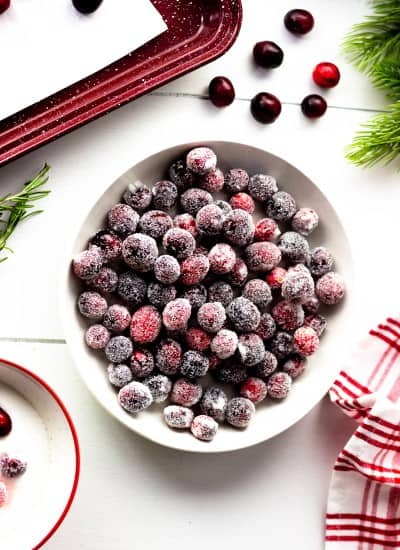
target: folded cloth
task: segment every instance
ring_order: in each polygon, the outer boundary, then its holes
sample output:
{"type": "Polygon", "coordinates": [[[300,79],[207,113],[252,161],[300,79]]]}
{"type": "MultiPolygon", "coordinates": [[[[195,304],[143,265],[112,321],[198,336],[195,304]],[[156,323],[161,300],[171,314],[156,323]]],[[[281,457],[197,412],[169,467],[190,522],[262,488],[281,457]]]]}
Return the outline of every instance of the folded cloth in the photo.
{"type": "Polygon", "coordinates": [[[355,350],[330,390],[330,399],[360,424],[337,458],[331,480],[326,518],[326,550],[346,549],[351,550],[375,550],[385,548],[400,548],[400,320],[389,318],[375,330],[371,330],[368,336],[355,350]]]}

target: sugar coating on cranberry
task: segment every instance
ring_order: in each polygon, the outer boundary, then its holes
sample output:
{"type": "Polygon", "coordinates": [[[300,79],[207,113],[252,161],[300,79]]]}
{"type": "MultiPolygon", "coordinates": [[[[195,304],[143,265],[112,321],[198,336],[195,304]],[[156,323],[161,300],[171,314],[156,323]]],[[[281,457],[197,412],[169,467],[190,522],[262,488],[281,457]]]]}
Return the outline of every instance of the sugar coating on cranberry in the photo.
{"type": "Polygon", "coordinates": [[[184,214],[179,214],[174,217],[173,222],[173,226],[183,229],[187,231],[195,237],[198,235],[198,231],[195,218],[191,214],[183,213],[184,214]]]}
{"type": "Polygon", "coordinates": [[[185,160],[179,159],[170,166],[168,170],[168,175],[170,180],[176,185],[179,190],[182,190],[195,185],[196,181],[196,175],[192,171],[187,168],[185,160]]]}
{"type": "Polygon", "coordinates": [[[192,410],[186,407],[175,405],[169,405],[163,410],[164,419],[167,425],[172,428],[179,429],[185,429],[190,428],[192,422],[194,417],[194,414],[192,410]]]}
{"type": "Polygon", "coordinates": [[[150,303],[151,304],[160,309],[163,309],[167,304],[175,299],[177,295],[177,291],[174,285],[164,285],[160,283],[156,282],[152,282],[148,284],[147,293],[147,298],[150,303]]]}
{"type": "Polygon", "coordinates": [[[132,317],[130,327],[130,334],[133,341],[139,344],[148,344],[155,341],[160,333],[162,321],[159,311],[153,306],[149,305],[145,305],[136,310],[132,317]]]}
{"type": "Polygon", "coordinates": [[[225,413],[228,401],[228,398],[226,394],[221,388],[215,387],[211,387],[206,389],[201,400],[200,407],[202,413],[212,418],[218,422],[223,422],[225,418],[225,413]]]}
{"type": "Polygon", "coordinates": [[[310,208],[300,208],[296,213],[292,219],[291,223],[293,230],[299,233],[304,236],[310,235],[317,227],[319,223],[319,217],[317,213],[314,209],[310,208]]]}
{"type": "Polygon", "coordinates": [[[268,217],[272,218],[278,221],[286,221],[293,217],[297,209],[295,199],[289,193],[282,191],[278,191],[268,201],[266,210],[268,217]]]}
{"type": "Polygon", "coordinates": [[[250,177],[248,186],[248,190],[251,196],[256,200],[262,202],[267,202],[274,194],[278,192],[278,186],[275,178],[272,176],[264,174],[256,174],[250,177]]]}
{"type": "Polygon", "coordinates": [[[229,213],[226,217],[223,224],[223,232],[226,239],[231,243],[237,246],[244,246],[250,242],[254,236],[255,228],[252,216],[246,211],[240,209],[236,209],[229,213]]]}
{"type": "Polygon", "coordinates": [[[248,377],[243,383],[240,389],[240,395],[243,397],[248,399],[254,403],[258,403],[262,401],[266,398],[267,394],[267,386],[265,382],[261,378],[253,377],[248,377]]]}
{"type": "Polygon", "coordinates": [[[136,378],[142,379],[147,377],[153,372],[155,365],[154,357],[151,351],[145,348],[135,348],[133,351],[130,362],[131,371],[136,378]]]}
{"type": "Polygon", "coordinates": [[[162,242],[163,246],[167,253],[175,257],[179,260],[184,259],[192,255],[196,247],[196,242],[193,236],[190,232],[185,230],[178,227],[174,227],[167,231],[164,236],[162,242]]]}
{"type": "Polygon", "coordinates": [[[286,398],[291,388],[292,380],[290,376],[285,372],[277,372],[272,374],[267,383],[268,396],[274,399],[282,399],[286,398]]]}
{"type": "Polygon", "coordinates": [[[285,331],[292,331],[298,328],[303,325],[304,319],[304,312],[302,306],[298,303],[284,300],[279,302],[273,307],[272,312],[274,319],[281,329],[285,331]]]}
{"type": "Polygon", "coordinates": [[[152,395],[154,403],[160,403],[165,401],[168,397],[171,391],[172,383],[167,376],[158,374],[150,377],[145,380],[144,383],[149,389],[152,395]]]}
{"type": "Polygon", "coordinates": [[[0,456],[0,473],[5,477],[11,479],[17,478],[25,473],[27,468],[27,462],[19,458],[14,456],[10,456],[6,453],[2,453],[0,456]]]}
{"type": "Polygon", "coordinates": [[[165,212],[161,210],[151,210],[146,212],[141,216],[139,224],[140,231],[145,234],[157,240],[161,238],[173,225],[172,218],[165,212]]]}
{"type": "Polygon", "coordinates": [[[257,241],[274,241],[279,237],[281,233],[279,227],[275,221],[271,218],[263,218],[257,222],[255,228],[255,232],[254,236],[257,241]]]}
{"type": "Polygon", "coordinates": [[[257,364],[254,368],[255,374],[259,377],[264,379],[268,379],[271,374],[277,370],[278,366],[278,361],[275,355],[266,349],[264,357],[261,362],[257,364]]]}
{"type": "Polygon", "coordinates": [[[191,306],[189,300],[182,298],[177,298],[166,305],[164,309],[162,314],[163,322],[165,327],[170,330],[177,331],[185,329],[191,314],[191,306]]]}
{"type": "Polygon", "coordinates": [[[202,329],[197,327],[190,327],[187,331],[185,335],[186,344],[189,349],[197,351],[206,351],[210,346],[211,340],[211,336],[206,332],[202,329]]]}
{"type": "Polygon", "coordinates": [[[250,332],[256,330],[260,322],[261,317],[260,312],[253,302],[244,297],[238,297],[233,300],[226,310],[228,318],[234,326],[237,331],[242,332],[250,332]]]}
{"type": "Polygon", "coordinates": [[[228,193],[232,194],[244,191],[247,189],[249,181],[249,176],[247,172],[243,169],[239,168],[233,168],[228,171],[225,175],[225,189],[228,193]]]}
{"type": "Polygon", "coordinates": [[[255,206],[253,198],[248,194],[243,192],[239,192],[241,193],[234,194],[231,198],[229,202],[233,210],[234,209],[241,209],[251,214],[255,212],[255,206]]]}
{"type": "Polygon", "coordinates": [[[283,359],[292,353],[293,353],[293,336],[286,332],[282,331],[278,331],[270,340],[270,344],[269,346],[271,351],[277,358],[279,360],[283,359]]]}
{"type": "Polygon", "coordinates": [[[187,154],[186,161],[187,166],[190,170],[196,174],[202,175],[212,170],[215,170],[217,162],[217,158],[213,150],[207,147],[198,147],[193,149],[187,154]]]}
{"type": "Polygon", "coordinates": [[[249,367],[253,366],[261,362],[265,354],[265,349],[264,344],[261,338],[255,333],[249,333],[247,334],[243,334],[239,336],[238,345],[238,354],[240,361],[244,366],[249,367]]]}
{"type": "Polygon", "coordinates": [[[274,318],[269,313],[265,312],[261,314],[260,321],[254,332],[260,336],[264,340],[271,338],[275,334],[276,330],[276,324],[274,318]]]}
{"type": "Polygon", "coordinates": [[[180,367],[180,371],[182,375],[190,379],[197,378],[204,376],[207,372],[209,367],[209,362],[207,357],[203,353],[192,350],[189,350],[184,353],[182,357],[182,361],[180,367]]]}
{"type": "Polygon", "coordinates": [[[180,265],[181,279],[181,283],[187,286],[195,285],[199,283],[204,279],[208,272],[210,267],[210,263],[208,257],[203,255],[194,255],[182,261],[180,265]]]}
{"type": "Polygon", "coordinates": [[[107,309],[107,301],[99,293],[90,291],[85,291],[79,295],[78,302],[78,308],[81,314],[88,319],[97,321],[102,319],[107,309]]]}
{"type": "Polygon", "coordinates": [[[188,213],[192,215],[192,216],[196,216],[200,209],[205,206],[213,203],[213,198],[211,194],[204,189],[196,188],[190,188],[181,195],[180,199],[180,203],[183,211],[188,213]]]}
{"type": "Polygon", "coordinates": [[[313,314],[307,316],[304,321],[304,326],[312,328],[317,334],[319,338],[323,334],[327,326],[327,321],[325,317],[321,315],[313,314]]]}
{"type": "Polygon", "coordinates": [[[160,255],[156,260],[154,266],[154,275],[158,281],[164,284],[172,284],[178,280],[181,274],[181,270],[180,265],[177,259],[170,255],[160,255]]]}
{"type": "Polygon", "coordinates": [[[304,309],[307,313],[314,314],[319,310],[321,304],[317,296],[315,294],[301,301],[304,309]]]}
{"type": "Polygon", "coordinates": [[[245,263],[242,258],[237,258],[233,267],[231,271],[228,275],[228,279],[230,283],[234,286],[240,287],[246,282],[248,275],[248,269],[245,263]]]}
{"type": "Polygon", "coordinates": [[[117,288],[118,284],[118,276],[115,270],[109,267],[102,267],[99,272],[94,278],[89,281],[90,286],[101,292],[106,293],[110,293],[114,292],[117,288]]]}
{"type": "Polygon", "coordinates": [[[242,397],[235,397],[228,402],[225,415],[228,423],[233,426],[237,428],[246,428],[249,424],[253,417],[255,413],[255,407],[253,403],[249,399],[242,397]]]}
{"type": "Polygon", "coordinates": [[[107,368],[107,372],[109,381],[112,385],[118,388],[121,388],[126,385],[133,380],[133,375],[131,369],[127,365],[123,364],[114,364],[110,363],[107,368]]]}
{"type": "Polygon", "coordinates": [[[173,375],[177,373],[180,367],[182,358],[182,349],[180,344],[176,341],[170,338],[166,338],[168,339],[161,340],[157,347],[155,357],[155,364],[158,369],[163,373],[167,375],[173,375]]]}
{"type": "Polygon", "coordinates": [[[180,297],[188,300],[192,309],[195,310],[199,309],[207,300],[207,290],[204,285],[196,285],[192,286],[185,290],[183,292],[180,297]]]}
{"type": "Polygon", "coordinates": [[[108,213],[107,218],[108,227],[113,231],[121,236],[125,237],[135,232],[139,221],[139,214],[132,208],[127,204],[120,203],[113,206],[108,213]]]}
{"type": "Polygon", "coordinates": [[[331,271],[333,267],[334,263],[334,257],[327,248],[321,246],[312,250],[309,265],[310,272],[316,277],[320,277],[325,274],[331,271]]]}
{"type": "Polygon", "coordinates": [[[304,371],[306,367],[306,359],[298,355],[293,355],[286,360],[282,366],[282,370],[288,374],[293,380],[300,376],[304,371]]]}
{"type": "Polygon", "coordinates": [[[6,505],[8,501],[8,491],[6,485],[1,480],[0,483],[0,508],[6,505]]]}
{"type": "Polygon", "coordinates": [[[149,388],[141,382],[134,381],[121,388],[118,394],[118,402],[128,413],[137,413],[149,407],[153,403],[153,398],[149,388]]]}
{"type": "Polygon", "coordinates": [[[125,263],[131,268],[140,272],[147,272],[152,270],[158,255],[158,250],[156,242],[152,237],[141,233],[136,233],[129,236],[123,241],[122,248],[122,253],[125,263]]]}
{"type": "Polygon", "coordinates": [[[289,268],[282,286],[281,292],[283,297],[289,300],[299,300],[301,301],[313,297],[315,288],[314,281],[308,269],[302,264],[298,264],[289,268]]]}
{"type": "Polygon", "coordinates": [[[124,306],[119,304],[114,304],[109,307],[106,312],[104,316],[103,323],[106,328],[111,331],[119,333],[124,331],[129,327],[131,320],[131,316],[128,309],[124,306]]]}
{"type": "Polygon", "coordinates": [[[94,278],[100,271],[103,263],[103,256],[102,252],[100,248],[93,245],[89,250],[85,250],[75,256],[72,261],[72,268],[75,275],[79,278],[83,280],[87,281],[94,278]]]}
{"type": "Polygon", "coordinates": [[[184,378],[179,379],[173,384],[171,396],[171,401],[176,404],[188,407],[191,407],[199,402],[202,396],[203,390],[201,385],[195,382],[193,382],[184,378]]]}
{"type": "Polygon", "coordinates": [[[319,339],[317,333],[310,327],[301,327],[295,331],[293,338],[293,347],[295,351],[299,354],[303,356],[307,356],[311,355],[316,352],[319,346],[319,339]]]}
{"type": "Polygon", "coordinates": [[[222,383],[231,384],[241,384],[248,376],[247,368],[246,368],[241,365],[231,365],[223,364],[222,366],[215,370],[214,374],[217,380],[222,383]]]}
{"type": "Polygon", "coordinates": [[[121,255],[122,241],[119,236],[111,231],[106,230],[98,231],[90,241],[90,245],[100,248],[102,252],[104,260],[109,261],[113,261],[119,259],[121,255]]]}
{"type": "Polygon", "coordinates": [[[245,250],[245,260],[249,269],[257,273],[261,273],[269,271],[278,265],[281,260],[281,251],[274,243],[268,242],[259,242],[249,245],[245,250]]]}
{"type": "Polygon", "coordinates": [[[197,321],[204,330],[208,332],[215,333],[219,331],[225,323],[226,317],[225,309],[220,302],[207,302],[200,307],[197,313],[197,321]]]}
{"type": "Polygon", "coordinates": [[[272,294],[269,286],[266,282],[261,279],[250,279],[245,285],[243,289],[242,296],[248,299],[254,303],[261,311],[267,308],[272,300],[272,294]]]}
{"type": "Polygon", "coordinates": [[[167,180],[163,180],[156,183],[152,188],[153,204],[156,209],[163,210],[168,210],[172,208],[176,203],[178,196],[178,190],[176,186],[173,182],[167,180]]]}
{"type": "Polygon", "coordinates": [[[86,331],[85,336],[85,341],[88,346],[92,349],[97,350],[104,349],[108,342],[110,338],[110,332],[104,326],[99,324],[91,325],[86,331]]]}
{"type": "Polygon", "coordinates": [[[130,183],[127,188],[123,195],[123,198],[128,205],[136,211],[140,213],[145,211],[151,204],[152,200],[152,194],[150,189],[143,183],[139,181],[135,181],[137,182],[130,183]]]}
{"type": "Polygon", "coordinates": [[[211,349],[216,356],[221,359],[226,359],[233,356],[235,354],[238,344],[238,337],[236,333],[228,329],[221,329],[214,337],[211,342],[211,349]]]}
{"type": "Polygon", "coordinates": [[[233,270],[236,260],[236,254],[233,248],[229,245],[225,243],[219,243],[214,245],[209,252],[208,257],[211,271],[217,274],[226,274],[233,270]]]}
{"type": "Polygon", "coordinates": [[[329,272],[324,275],[317,281],[316,286],[316,292],[317,296],[321,302],[327,305],[334,305],[340,302],[343,298],[345,294],[345,283],[343,277],[339,274],[335,272],[329,272]]]}
{"type": "Polygon", "coordinates": [[[221,209],[217,205],[213,204],[208,204],[200,209],[197,213],[196,218],[196,222],[197,226],[201,233],[206,235],[211,236],[219,235],[222,230],[223,223],[225,216],[221,209]]]}
{"type": "Polygon", "coordinates": [[[310,250],[308,242],[303,236],[298,233],[289,230],[281,235],[278,245],[281,251],[283,259],[293,264],[298,263],[308,264],[310,256],[310,250]]]}
{"type": "Polygon", "coordinates": [[[108,361],[112,363],[120,364],[127,360],[131,357],[133,351],[133,347],[132,343],[130,339],[124,336],[115,336],[110,339],[105,348],[105,355],[108,361]]]}
{"type": "Polygon", "coordinates": [[[227,307],[233,299],[233,290],[231,286],[227,282],[219,280],[211,284],[208,290],[208,302],[219,302],[225,307],[227,307]]]}
{"type": "Polygon", "coordinates": [[[272,290],[277,290],[281,288],[286,276],[287,272],[284,268],[277,266],[267,275],[266,280],[272,290]]]}
{"type": "Polygon", "coordinates": [[[224,200],[220,199],[219,199],[215,201],[215,205],[219,207],[222,212],[223,212],[224,218],[231,212],[232,212],[232,208],[230,204],[224,200]]]}
{"type": "Polygon", "coordinates": [[[147,289],[147,285],[145,281],[135,273],[131,271],[127,271],[120,274],[118,282],[117,292],[119,296],[131,306],[135,307],[139,305],[144,301],[146,294],[147,289]]]}
{"type": "Polygon", "coordinates": [[[191,427],[191,431],[194,436],[198,439],[202,441],[212,441],[216,434],[218,430],[219,424],[211,417],[203,414],[195,417],[192,422],[191,427]]]}
{"type": "Polygon", "coordinates": [[[223,190],[224,184],[224,175],[222,171],[218,168],[210,171],[203,175],[199,183],[200,187],[211,193],[219,192],[223,190]]]}

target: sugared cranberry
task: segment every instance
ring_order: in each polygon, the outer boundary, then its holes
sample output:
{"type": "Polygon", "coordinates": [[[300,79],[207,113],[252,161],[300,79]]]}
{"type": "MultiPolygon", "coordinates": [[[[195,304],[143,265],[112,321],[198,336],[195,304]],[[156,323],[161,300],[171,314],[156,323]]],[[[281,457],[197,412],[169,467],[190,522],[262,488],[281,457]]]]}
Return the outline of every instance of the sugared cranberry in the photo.
{"type": "Polygon", "coordinates": [[[314,25],[314,19],[311,13],[306,10],[302,9],[295,9],[288,11],[284,18],[284,22],[285,26],[291,33],[296,34],[302,35],[306,34],[311,31],[314,25]]]}
{"type": "Polygon", "coordinates": [[[75,8],[81,13],[86,14],[90,14],[97,10],[101,4],[103,0],[72,0],[72,2],[75,8]]]}
{"type": "Polygon", "coordinates": [[[162,321],[161,316],[157,309],[154,306],[146,305],[139,308],[132,316],[130,328],[130,334],[133,341],[140,344],[147,344],[155,341],[160,333],[162,321]]]}
{"type": "Polygon", "coordinates": [[[261,379],[256,377],[249,377],[242,385],[240,391],[241,396],[248,399],[254,403],[258,403],[262,401],[266,398],[267,394],[267,386],[265,382],[261,379]]]}
{"type": "Polygon", "coordinates": [[[235,95],[235,91],[232,82],[227,78],[222,76],[218,76],[213,78],[210,82],[209,87],[209,93],[210,99],[215,106],[220,107],[224,107],[230,105],[234,101],[235,95]]]}
{"type": "Polygon", "coordinates": [[[325,99],[321,96],[317,94],[310,94],[304,98],[301,104],[301,108],[304,115],[309,118],[318,118],[324,115],[327,109],[327,103],[325,99]]]}
{"type": "Polygon", "coordinates": [[[253,56],[256,64],[264,68],[270,69],[279,67],[282,63],[284,55],[282,49],[275,43],[271,41],[262,41],[256,43],[253,49],[253,56]]]}
{"type": "Polygon", "coordinates": [[[191,426],[191,431],[194,436],[198,439],[202,441],[211,441],[217,433],[219,427],[217,422],[212,418],[206,415],[199,415],[193,419],[191,426]]]}
{"type": "Polygon", "coordinates": [[[253,200],[251,196],[246,193],[242,192],[236,194],[231,197],[230,202],[232,209],[241,209],[251,214],[255,211],[255,205],[253,200]]]}
{"type": "Polygon", "coordinates": [[[335,64],[328,62],[322,62],[317,64],[313,71],[312,76],[315,83],[319,86],[325,88],[331,88],[337,85],[340,79],[340,73],[338,68],[335,64]]]}
{"type": "Polygon", "coordinates": [[[251,112],[253,116],[258,122],[263,123],[270,123],[274,122],[281,112],[281,103],[279,99],[272,94],[265,92],[261,92],[255,95],[251,101],[251,112]]]}
{"type": "Polygon", "coordinates": [[[4,437],[8,435],[11,432],[12,428],[12,421],[10,416],[4,409],[0,408],[0,437],[4,437]]]}
{"type": "Polygon", "coordinates": [[[293,339],[293,346],[295,351],[302,356],[307,356],[311,355],[318,349],[319,345],[319,339],[317,334],[313,328],[309,327],[301,327],[295,331],[293,339]]]}
{"type": "Polygon", "coordinates": [[[0,14],[4,13],[10,6],[10,0],[0,0],[0,14]]]}
{"type": "Polygon", "coordinates": [[[268,275],[266,279],[266,280],[270,287],[274,290],[280,289],[281,288],[286,276],[287,272],[284,268],[280,267],[275,267],[268,275]]]}

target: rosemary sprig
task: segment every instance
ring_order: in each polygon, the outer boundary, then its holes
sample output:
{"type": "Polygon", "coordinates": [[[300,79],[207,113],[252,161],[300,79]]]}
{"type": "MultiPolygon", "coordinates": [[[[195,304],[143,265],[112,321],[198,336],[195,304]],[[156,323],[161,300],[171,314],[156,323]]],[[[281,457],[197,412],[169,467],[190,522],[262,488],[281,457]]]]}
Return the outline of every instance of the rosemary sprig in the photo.
{"type": "MultiPolygon", "coordinates": [[[[8,240],[16,228],[22,221],[27,219],[42,212],[42,210],[34,210],[36,202],[49,194],[50,190],[41,189],[48,180],[48,172],[50,168],[46,163],[43,168],[32,180],[25,184],[22,190],[18,193],[14,195],[8,194],[0,198],[0,255],[7,251],[12,252],[11,248],[7,246],[8,240]]],[[[7,257],[0,257],[0,262],[6,261],[7,257]]]]}

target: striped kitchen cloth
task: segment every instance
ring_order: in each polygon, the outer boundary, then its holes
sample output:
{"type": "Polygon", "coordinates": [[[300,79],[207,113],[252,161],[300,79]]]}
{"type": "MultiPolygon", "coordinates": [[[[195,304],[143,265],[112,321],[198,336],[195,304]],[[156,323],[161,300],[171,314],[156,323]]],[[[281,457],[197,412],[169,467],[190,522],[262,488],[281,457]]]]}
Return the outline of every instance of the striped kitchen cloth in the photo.
{"type": "Polygon", "coordinates": [[[389,318],[375,330],[371,330],[368,336],[355,350],[330,390],[330,397],[345,413],[355,419],[359,425],[355,432],[337,458],[331,480],[326,518],[326,549],[373,550],[388,548],[400,548],[400,320],[389,318]]]}

